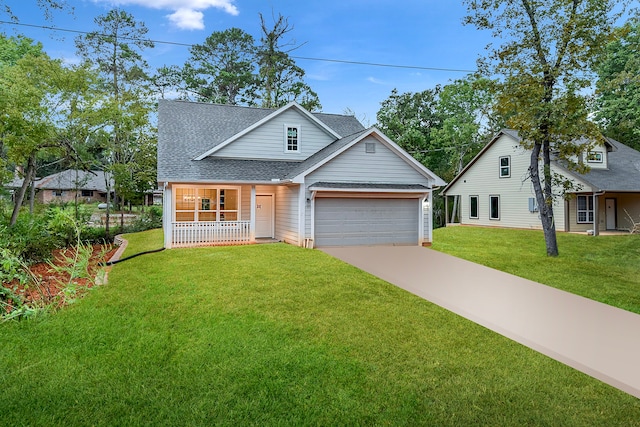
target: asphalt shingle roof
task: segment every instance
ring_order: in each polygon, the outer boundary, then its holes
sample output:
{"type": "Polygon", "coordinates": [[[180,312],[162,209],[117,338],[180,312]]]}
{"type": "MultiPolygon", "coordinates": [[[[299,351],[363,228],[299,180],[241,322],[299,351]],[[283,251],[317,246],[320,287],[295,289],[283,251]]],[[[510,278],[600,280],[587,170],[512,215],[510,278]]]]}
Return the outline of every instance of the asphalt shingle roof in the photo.
{"type": "MultiPolygon", "coordinates": [[[[265,118],[278,110],[270,109],[177,101],[161,100],[159,104],[158,127],[158,181],[194,181],[217,180],[252,181],[267,181],[295,176],[294,172],[300,170],[300,166],[312,164],[310,158],[302,162],[221,159],[209,158],[197,161],[193,159],[265,118]]],[[[350,135],[363,131],[364,127],[352,116],[320,113],[311,114],[339,135],[343,137],[324,149],[324,157],[313,155],[316,162],[331,154],[339,145],[348,143],[350,135]]]]}
{"type": "MultiPolygon", "coordinates": [[[[44,177],[36,182],[36,188],[41,189],[46,189],[69,190],[74,189],[93,190],[106,192],[105,176],[103,171],[91,171],[89,172],[78,170],[69,169],[64,171],[44,177]]],[[[113,179],[110,183],[113,188],[113,179]]]]}

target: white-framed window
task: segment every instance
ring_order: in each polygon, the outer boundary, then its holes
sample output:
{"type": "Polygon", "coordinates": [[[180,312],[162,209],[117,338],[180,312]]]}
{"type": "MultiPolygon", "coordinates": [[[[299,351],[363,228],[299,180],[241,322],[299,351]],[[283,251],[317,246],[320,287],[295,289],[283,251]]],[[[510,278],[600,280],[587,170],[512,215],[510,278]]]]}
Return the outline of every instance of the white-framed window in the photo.
{"type": "Polygon", "coordinates": [[[539,209],[538,208],[537,199],[534,197],[530,197],[528,200],[528,202],[529,212],[533,213],[538,212],[539,209]]]}
{"type": "Polygon", "coordinates": [[[490,195],[489,198],[489,219],[492,220],[499,220],[500,218],[500,196],[496,195],[490,195]]]}
{"type": "Polygon", "coordinates": [[[510,161],[510,156],[503,156],[499,158],[499,176],[502,178],[510,177],[511,176],[510,161]]]}
{"type": "Polygon", "coordinates": [[[590,163],[603,163],[603,153],[600,151],[589,151],[587,157],[587,162],[590,163]]]}
{"type": "Polygon", "coordinates": [[[471,195],[470,197],[469,195],[469,218],[472,219],[478,219],[479,217],[479,196],[475,195],[471,195]]]}
{"type": "Polygon", "coordinates": [[[62,190],[52,190],[52,195],[56,197],[60,197],[64,195],[64,191],[62,190]]]}
{"type": "Polygon", "coordinates": [[[285,124],[284,129],[285,133],[284,138],[284,149],[285,153],[296,153],[300,152],[300,125],[289,125],[285,124]]]}
{"type": "Polygon", "coordinates": [[[593,223],[594,217],[594,212],[593,197],[590,195],[577,195],[577,223],[593,223]]]}
{"type": "Polygon", "coordinates": [[[177,186],[174,191],[175,210],[174,221],[237,221],[240,217],[240,187],[215,187],[199,186],[193,187],[177,186]]]}

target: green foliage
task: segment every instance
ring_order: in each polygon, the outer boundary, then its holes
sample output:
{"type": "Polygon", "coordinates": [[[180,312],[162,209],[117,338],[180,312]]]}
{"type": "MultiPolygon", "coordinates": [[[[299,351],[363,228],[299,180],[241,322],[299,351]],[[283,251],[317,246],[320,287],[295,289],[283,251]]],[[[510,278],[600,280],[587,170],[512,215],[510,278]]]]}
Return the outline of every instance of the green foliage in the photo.
{"type": "Polygon", "coordinates": [[[559,233],[558,239],[564,249],[559,257],[550,259],[544,255],[544,237],[541,231],[472,227],[448,227],[434,231],[434,249],[569,292],[640,314],[640,235],[604,236],[593,237],[582,234],[559,233]]]}
{"type": "Polygon", "coordinates": [[[17,257],[27,263],[39,262],[49,258],[53,249],[59,246],[56,238],[50,234],[47,228],[47,217],[44,215],[30,215],[25,212],[21,212],[15,224],[11,227],[4,219],[0,224],[0,248],[6,248],[17,257]]]}
{"type": "Polygon", "coordinates": [[[79,204],[76,208],[72,205],[68,204],[63,206],[51,206],[46,210],[47,222],[47,229],[52,237],[55,239],[59,247],[67,247],[73,244],[78,240],[78,236],[82,234],[86,228],[88,228],[87,224],[91,216],[93,209],[91,205],[79,204]]]}
{"type": "Polygon", "coordinates": [[[550,165],[552,156],[565,162],[569,167],[584,172],[584,167],[572,160],[576,154],[586,151],[593,143],[601,140],[602,136],[594,123],[589,120],[589,101],[585,93],[592,83],[592,72],[611,35],[613,26],[630,1],[573,0],[556,0],[544,2],[536,0],[464,0],[469,13],[464,22],[482,30],[490,30],[501,45],[490,50],[489,56],[480,62],[481,71],[487,75],[500,77],[497,107],[502,116],[508,118],[507,125],[518,131],[525,148],[532,150],[529,174],[540,210],[541,225],[545,233],[546,249],[549,256],[558,256],[553,201],[552,175],[550,165]],[[542,159],[542,172],[539,164],[542,159]]]}
{"type": "Polygon", "coordinates": [[[596,99],[596,116],[606,135],[622,142],[640,151],[640,57],[639,53],[640,45],[640,21],[636,20],[627,23],[616,31],[615,39],[608,44],[604,55],[597,68],[598,79],[596,83],[597,94],[596,99]]]}

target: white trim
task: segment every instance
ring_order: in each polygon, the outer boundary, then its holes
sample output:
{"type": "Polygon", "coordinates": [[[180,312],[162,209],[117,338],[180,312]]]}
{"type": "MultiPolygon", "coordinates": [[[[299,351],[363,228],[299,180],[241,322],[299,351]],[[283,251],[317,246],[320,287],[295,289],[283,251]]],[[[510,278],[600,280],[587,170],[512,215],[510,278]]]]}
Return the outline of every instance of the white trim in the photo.
{"type": "Polygon", "coordinates": [[[256,235],[256,222],[255,218],[256,206],[256,197],[257,197],[255,185],[252,185],[250,191],[250,213],[251,211],[250,218],[250,241],[255,243],[256,235]]]}
{"type": "Polygon", "coordinates": [[[298,203],[298,246],[302,246],[304,241],[306,218],[306,187],[303,183],[299,186],[298,203]]]}
{"type": "Polygon", "coordinates": [[[505,155],[503,156],[499,156],[499,178],[510,178],[511,176],[511,156],[509,155],[505,155]],[[507,158],[508,162],[507,166],[502,166],[502,160],[507,158]],[[503,176],[502,171],[503,167],[508,169],[508,174],[504,175],[503,176]]]}
{"type": "Polygon", "coordinates": [[[428,189],[395,189],[373,188],[343,188],[321,187],[317,187],[312,185],[314,192],[331,192],[372,193],[382,193],[391,194],[395,193],[410,194],[424,194],[430,190],[428,189]]]}
{"type": "MultiPolygon", "coordinates": [[[[273,238],[274,238],[276,233],[275,226],[275,199],[276,197],[274,193],[256,193],[255,195],[257,199],[258,196],[267,197],[271,197],[271,226],[272,236],[269,236],[273,238]]],[[[251,219],[255,218],[256,206],[254,205],[252,209],[253,214],[251,219]]],[[[257,201],[256,204],[257,206],[257,201]]]]}
{"type": "Polygon", "coordinates": [[[220,150],[234,141],[263,125],[265,123],[272,120],[291,108],[295,108],[302,113],[327,133],[337,139],[341,138],[338,134],[322,122],[311,113],[302,107],[297,102],[293,101],[277,110],[250,126],[219,144],[200,155],[196,156],[193,160],[201,160],[220,150]]]}
{"type": "Polygon", "coordinates": [[[500,221],[500,210],[501,212],[500,203],[500,195],[489,195],[489,220],[494,221],[500,221]],[[497,198],[498,202],[498,216],[496,217],[492,217],[492,209],[491,202],[492,198],[497,198]]]}
{"type": "Polygon", "coordinates": [[[432,187],[447,185],[442,179],[411,156],[404,150],[376,128],[372,127],[365,131],[358,137],[326,158],[319,162],[292,178],[292,182],[303,183],[306,176],[323,166],[369,136],[373,137],[392,151],[422,175],[430,180],[432,187]]]}
{"type": "MultiPolygon", "coordinates": [[[[217,192],[217,198],[219,199],[220,195],[219,191],[228,189],[231,190],[237,190],[238,194],[238,206],[237,210],[231,209],[224,209],[224,211],[237,211],[237,217],[236,221],[240,221],[242,217],[242,197],[241,186],[231,185],[219,185],[211,184],[213,185],[196,184],[192,185],[178,184],[173,186],[174,189],[215,189],[217,192]]],[[[189,222],[187,221],[178,221],[176,218],[177,209],[175,207],[175,203],[172,203],[173,206],[171,214],[172,214],[171,218],[172,222],[189,222]]],[[[194,201],[194,218],[193,222],[198,222],[200,221],[196,218],[198,210],[194,201]]],[[[218,208],[219,204],[217,201],[216,206],[216,217],[218,217],[221,210],[218,208]]],[[[174,201],[175,195],[173,195],[172,202],[174,201]]],[[[183,210],[186,212],[190,212],[190,210],[183,210]]]]}
{"type": "Polygon", "coordinates": [[[284,123],[283,126],[284,130],[283,131],[283,154],[301,154],[301,124],[292,124],[284,123]],[[296,150],[288,150],[288,128],[296,129],[297,134],[296,139],[296,150]]]}

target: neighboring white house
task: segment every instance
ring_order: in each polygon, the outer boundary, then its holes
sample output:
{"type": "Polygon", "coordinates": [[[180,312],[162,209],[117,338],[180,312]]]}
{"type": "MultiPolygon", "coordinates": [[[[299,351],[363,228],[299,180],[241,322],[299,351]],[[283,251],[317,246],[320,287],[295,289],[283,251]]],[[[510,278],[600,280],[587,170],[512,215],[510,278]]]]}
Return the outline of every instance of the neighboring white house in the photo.
{"type": "Polygon", "coordinates": [[[164,190],[164,231],[165,247],[251,243],[260,238],[271,238],[305,247],[347,245],[384,244],[429,244],[432,235],[431,208],[432,191],[446,183],[414,159],[375,127],[366,129],[352,116],[308,112],[295,102],[278,109],[266,109],[224,105],[162,100],[159,104],[158,127],[158,183],[164,190]]]}
{"type": "MultiPolygon", "coordinates": [[[[521,146],[521,140],[515,130],[501,130],[442,192],[447,196],[459,196],[459,220],[461,224],[517,228],[540,229],[541,225],[533,187],[528,175],[531,152],[521,146]]],[[[577,189],[572,192],[566,201],[560,196],[554,203],[555,226],[558,231],[586,231],[625,230],[633,226],[626,213],[630,214],[636,221],[640,221],[640,152],[612,139],[605,138],[605,143],[593,148],[580,159],[591,168],[585,175],[572,172],[557,161],[552,161],[552,171],[573,181],[577,189]]]]}

